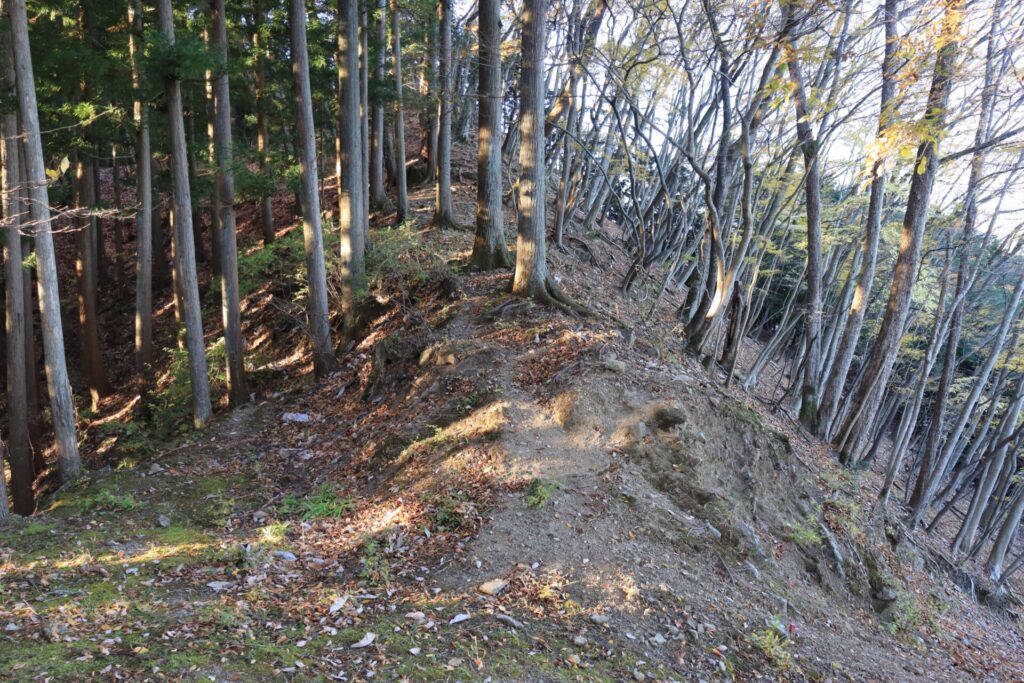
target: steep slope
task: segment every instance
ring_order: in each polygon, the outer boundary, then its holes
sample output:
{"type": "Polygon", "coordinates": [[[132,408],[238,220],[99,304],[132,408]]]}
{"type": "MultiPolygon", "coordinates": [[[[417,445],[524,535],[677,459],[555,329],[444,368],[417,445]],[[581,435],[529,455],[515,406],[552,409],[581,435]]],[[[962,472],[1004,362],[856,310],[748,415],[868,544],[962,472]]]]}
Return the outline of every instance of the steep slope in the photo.
{"type": "MultiPolygon", "coordinates": [[[[472,242],[469,231],[424,231],[413,226],[375,230],[367,329],[341,351],[342,369],[316,387],[301,379],[309,357],[294,310],[301,251],[286,232],[272,248],[249,247],[242,261],[247,329],[261,393],[258,405],[226,415],[210,429],[147,446],[131,421],[95,433],[111,457],[131,453],[138,465],[97,470],[89,481],[55,496],[38,517],[0,536],[0,668],[17,680],[147,679],[446,680],[1011,680],[1024,677],[1024,643],[1011,617],[977,605],[873,505],[877,475],[838,469],[833,455],[755,397],[723,387],[680,350],[673,292],[652,309],[653,280],[625,299],[615,286],[629,259],[616,245],[615,226],[571,240],[572,252],[551,254],[552,271],[570,295],[599,309],[597,318],[573,318],[507,296],[508,272],[474,274],[463,269],[472,242]]],[[[177,381],[169,368],[160,423],[173,433],[177,381]]],[[[457,220],[471,222],[473,185],[455,185],[457,220]]],[[[429,218],[429,188],[414,196],[416,225],[429,218]]],[[[472,167],[468,150],[457,149],[456,167],[472,167]]]]}

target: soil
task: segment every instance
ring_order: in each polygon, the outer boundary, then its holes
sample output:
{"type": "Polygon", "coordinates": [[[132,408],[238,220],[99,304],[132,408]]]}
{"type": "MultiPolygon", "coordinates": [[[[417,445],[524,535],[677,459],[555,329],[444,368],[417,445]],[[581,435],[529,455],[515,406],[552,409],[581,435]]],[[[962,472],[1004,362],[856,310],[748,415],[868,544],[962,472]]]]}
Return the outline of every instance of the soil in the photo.
{"type": "MultiPolygon", "coordinates": [[[[315,386],[309,379],[308,347],[296,318],[296,294],[280,280],[300,265],[285,248],[269,260],[244,307],[250,351],[261,359],[253,374],[256,403],[223,416],[210,428],[139,447],[138,431],[100,429],[112,420],[140,425],[129,390],[108,399],[90,434],[95,471],[87,481],[47,496],[43,511],[0,536],[0,668],[16,680],[294,680],[689,681],[706,680],[935,681],[1024,680],[1024,641],[1014,614],[979,605],[923,549],[942,542],[907,533],[875,505],[879,474],[839,468],[834,455],[765,403],[783,371],[771,368],[751,395],[711,377],[683,350],[675,315],[679,295],[670,289],[653,307],[661,283],[654,273],[624,297],[617,282],[628,261],[612,224],[591,235],[573,235],[572,251],[550,253],[551,271],[570,296],[597,309],[596,317],[576,318],[507,296],[508,272],[468,273],[470,230],[428,230],[431,188],[413,193],[414,226],[392,230],[389,215],[375,218],[372,304],[363,337],[341,349],[341,370],[315,386]]],[[[455,185],[456,219],[472,223],[473,184],[455,185]]],[[[251,206],[239,214],[247,254],[261,252],[251,206]]],[[[455,167],[472,169],[472,149],[458,146],[455,167]]],[[[284,244],[296,222],[281,208],[284,244]]],[[[209,311],[211,341],[216,337],[216,300],[209,311]]]]}

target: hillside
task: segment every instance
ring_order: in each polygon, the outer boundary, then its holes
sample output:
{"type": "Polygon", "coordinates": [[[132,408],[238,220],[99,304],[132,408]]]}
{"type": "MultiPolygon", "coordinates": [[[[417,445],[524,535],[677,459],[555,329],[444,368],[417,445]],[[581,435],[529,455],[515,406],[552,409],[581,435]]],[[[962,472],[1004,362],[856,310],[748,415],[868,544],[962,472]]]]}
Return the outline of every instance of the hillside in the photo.
{"type": "MultiPolygon", "coordinates": [[[[1024,646],[1014,614],[974,603],[915,534],[908,534],[875,507],[878,473],[843,469],[829,450],[753,394],[715,382],[675,341],[673,293],[648,317],[645,286],[629,300],[615,289],[628,264],[608,222],[599,233],[574,236],[570,253],[551,253],[551,271],[571,296],[596,304],[596,317],[575,317],[507,296],[508,271],[475,275],[465,269],[472,232],[426,229],[431,191],[420,187],[413,196],[414,224],[393,230],[381,215],[372,234],[372,312],[363,337],[345,347],[340,370],[315,386],[301,379],[310,361],[287,291],[273,275],[301,267],[294,225],[271,247],[256,247],[254,211],[242,210],[244,315],[259,382],[257,404],[224,415],[208,428],[154,443],[123,421],[100,420],[89,429],[111,466],[48,498],[39,514],[1,535],[0,668],[19,680],[611,680],[1012,680],[1024,676],[1024,646]]],[[[453,187],[458,221],[471,222],[473,186],[468,180],[453,187]]],[[[470,151],[457,146],[456,167],[469,179],[470,151]]]]}

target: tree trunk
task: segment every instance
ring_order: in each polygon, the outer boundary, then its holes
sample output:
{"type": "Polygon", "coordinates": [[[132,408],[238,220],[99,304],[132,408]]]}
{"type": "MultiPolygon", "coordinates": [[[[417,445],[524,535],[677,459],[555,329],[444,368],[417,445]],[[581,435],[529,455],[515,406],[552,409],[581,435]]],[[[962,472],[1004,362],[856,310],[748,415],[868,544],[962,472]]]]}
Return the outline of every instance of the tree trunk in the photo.
{"type": "Polygon", "coordinates": [[[822,286],[821,257],[821,203],[818,146],[812,128],[800,65],[797,57],[795,41],[791,38],[790,46],[791,56],[788,66],[793,85],[797,133],[804,160],[805,172],[805,200],[807,223],[807,254],[806,285],[807,297],[805,306],[804,325],[806,354],[801,391],[800,422],[813,434],[818,434],[818,383],[821,358],[822,286]]]}
{"type": "Polygon", "coordinates": [[[520,177],[518,187],[518,204],[519,212],[516,259],[512,290],[514,294],[547,300],[547,285],[545,200],[544,115],[544,70],[547,0],[526,0],[522,16],[522,64],[520,80],[520,177]]]}
{"type": "MultiPolygon", "coordinates": [[[[253,47],[255,58],[255,93],[257,120],[257,147],[260,175],[266,179],[271,173],[268,157],[269,133],[266,96],[264,83],[265,75],[265,51],[261,33],[264,17],[264,12],[258,0],[254,0],[254,14],[253,47]]],[[[273,213],[273,199],[272,192],[268,190],[261,200],[261,223],[264,245],[272,243],[276,235],[273,213]]]]}
{"type": "Polygon", "coordinates": [[[401,224],[410,214],[407,184],[405,137],[403,98],[403,77],[401,57],[401,30],[398,0],[391,0],[392,38],[392,51],[394,74],[395,104],[395,130],[396,206],[396,223],[401,224]]]}
{"type": "MultiPolygon", "coordinates": [[[[23,255],[20,229],[26,208],[22,203],[20,187],[22,176],[19,154],[18,132],[18,118],[15,111],[9,109],[0,119],[0,154],[2,158],[3,221],[0,225],[4,240],[4,275],[6,306],[5,322],[7,365],[7,392],[8,452],[11,468],[11,489],[15,513],[30,516],[35,510],[33,465],[29,430],[27,361],[26,356],[26,315],[32,311],[26,310],[25,281],[22,273],[23,255]]],[[[4,81],[13,89],[15,79],[9,32],[5,28],[0,35],[4,65],[4,81]]],[[[0,490],[0,524],[5,523],[8,503],[5,490],[0,490]]],[[[0,489],[3,489],[3,474],[0,470],[0,489]]],[[[6,91],[4,96],[12,96],[14,92],[6,91]]]]}
{"type": "MultiPolygon", "coordinates": [[[[186,346],[188,353],[194,424],[197,428],[204,426],[212,416],[210,393],[196,268],[186,144],[180,84],[175,74],[169,74],[165,79],[172,172],[172,189],[174,213],[174,243],[175,269],[181,301],[181,312],[185,329],[186,346]]],[[[158,28],[171,46],[175,42],[171,0],[158,0],[158,28]]]]}
{"type": "MultiPolygon", "coordinates": [[[[919,145],[902,228],[901,241],[888,302],[880,328],[865,362],[865,371],[848,396],[843,425],[838,432],[837,442],[844,462],[854,464],[859,461],[878,407],[880,396],[889,378],[897,353],[907,315],[920,261],[921,244],[929,210],[929,202],[938,166],[938,136],[930,136],[919,145]]],[[[959,35],[948,35],[936,58],[935,69],[922,123],[926,130],[941,132],[945,126],[947,104],[952,84],[954,62],[959,51],[959,35]]],[[[952,14],[959,11],[963,0],[953,0],[946,6],[946,12],[952,14]]],[[[950,21],[951,30],[957,33],[958,22],[950,21]]]]}
{"type": "Polygon", "coordinates": [[[339,0],[337,21],[338,77],[338,137],[336,153],[339,190],[338,194],[342,288],[342,310],[346,326],[351,329],[356,323],[357,299],[364,284],[365,272],[365,228],[367,221],[365,186],[362,182],[361,165],[361,134],[358,29],[359,14],[358,3],[353,0],[339,0]]]}
{"type": "Polygon", "coordinates": [[[39,299],[42,324],[47,382],[55,438],[57,446],[61,482],[74,481],[81,473],[81,463],[78,450],[73,400],[67,373],[61,320],[56,263],[51,230],[51,221],[44,156],[41,141],[34,77],[31,58],[25,0],[9,0],[8,10],[11,26],[21,128],[24,137],[25,177],[28,185],[37,264],[39,299]]]}
{"type": "Polygon", "coordinates": [[[149,121],[149,112],[142,99],[142,89],[143,13],[141,0],[132,0],[128,10],[131,29],[129,48],[132,63],[133,107],[133,117],[136,128],[136,200],[138,207],[136,218],[136,248],[135,351],[135,364],[140,396],[145,397],[152,380],[152,329],[153,235],[152,231],[153,207],[149,121]]]}
{"type": "Polygon", "coordinates": [[[228,48],[224,0],[211,0],[212,28],[212,43],[218,64],[213,83],[215,102],[215,133],[219,219],[221,230],[221,266],[222,316],[226,353],[226,377],[229,405],[234,408],[249,401],[244,374],[244,341],[241,328],[237,252],[237,234],[236,230],[230,96],[228,69],[228,48]]]}
{"type": "Polygon", "coordinates": [[[94,187],[91,163],[82,159],[82,152],[75,152],[72,156],[77,157],[74,187],[75,202],[78,212],[75,222],[76,259],[75,267],[78,297],[79,320],[81,332],[81,348],[91,400],[92,411],[98,411],[100,398],[109,394],[110,388],[103,360],[99,332],[97,292],[97,275],[95,227],[91,214],[94,208],[94,187]]]}
{"type": "MultiPolygon", "coordinates": [[[[308,302],[309,329],[313,346],[314,371],[317,378],[322,378],[334,370],[336,363],[332,345],[327,296],[326,273],[317,179],[316,148],[306,35],[306,13],[304,0],[289,0],[289,15],[291,39],[292,69],[295,80],[295,95],[298,136],[297,148],[301,169],[301,198],[304,240],[309,287],[308,302]]],[[[339,0],[339,10],[346,0],[339,0]]]]}
{"type": "Polygon", "coordinates": [[[438,109],[437,168],[435,180],[435,205],[432,226],[444,228],[455,226],[452,204],[451,177],[452,115],[452,94],[451,90],[452,76],[452,0],[438,0],[438,20],[439,30],[438,109]]]}
{"type": "MultiPolygon", "coordinates": [[[[369,205],[372,210],[379,211],[383,209],[387,202],[384,186],[384,106],[379,97],[375,97],[371,108],[372,116],[372,127],[370,139],[369,174],[369,205]]],[[[376,83],[383,83],[385,75],[386,37],[386,14],[387,0],[376,0],[376,12],[375,21],[377,49],[374,70],[374,79],[376,83]]]]}
{"type": "Polygon", "coordinates": [[[480,0],[478,22],[479,40],[478,123],[476,231],[471,261],[473,267],[483,270],[512,266],[505,241],[502,196],[502,163],[500,146],[502,117],[501,68],[500,41],[501,37],[500,14],[500,0],[480,0]]]}

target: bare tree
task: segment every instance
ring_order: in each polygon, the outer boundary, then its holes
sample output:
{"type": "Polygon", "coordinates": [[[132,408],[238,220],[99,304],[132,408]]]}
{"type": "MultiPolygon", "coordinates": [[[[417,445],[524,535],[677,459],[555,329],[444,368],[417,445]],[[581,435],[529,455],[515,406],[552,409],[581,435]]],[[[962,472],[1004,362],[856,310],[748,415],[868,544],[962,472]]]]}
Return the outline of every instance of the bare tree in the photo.
{"type": "Polygon", "coordinates": [[[401,35],[401,26],[398,0],[391,0],[392,40],[392,52],[394,75],[395,103],[395,146],[396,216],[396,223],[404,221],[409,214],[409,204],[407,182],[404,115],[403,100],[403,83],[401,35]]]}
{"type": "Polygon", "coordinates": [[[129,48],[132,66],[133,108],[133,120],[135,125],[136,195],[138,206],[136,217],[136,287],[135,310],[135,367],[140,395],[145,395],[150,383],[152,371],[152,330],[153,234],[151,228],[153,220],[153,206],[149,117],[149,112],[143,100],[142,85],[144,77],[142,68],[143,14],[141,0],[132,0],[128,8],[128,16],[130,25],[129,48]]]}

